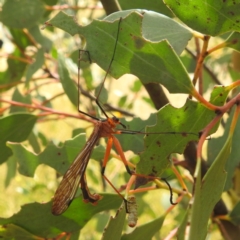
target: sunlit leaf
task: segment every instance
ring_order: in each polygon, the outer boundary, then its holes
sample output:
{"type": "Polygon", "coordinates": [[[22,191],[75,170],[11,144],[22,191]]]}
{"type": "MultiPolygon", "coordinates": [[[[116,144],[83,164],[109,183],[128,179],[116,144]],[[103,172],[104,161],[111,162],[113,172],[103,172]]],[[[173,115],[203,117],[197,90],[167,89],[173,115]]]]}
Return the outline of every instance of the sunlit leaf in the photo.
{"type": "Polygon", "coordinates": [[[193,0],[195,1],[187,0],[181,0],[177,1],[173,0],[166,0],[164,1],[171,10],[180,20],[193,29],[208,35],[214,36],[222,34],[226,32],[236,31],[240,31],[240,3],[237,1],[211,1],[193,0]]]}
{"type": "Polygon", "coordinates": [[[42,204],[38,203],[32,203],[24,205],[19,212],[15,214],[9,218],[0,218],[0,225],[12,224],[20,226],[28,230],[30,226],[32,234],[46,238],[54,237],[62,232],[66,232],[71,233],[79,230],[97,213],[106,210],[114,209],[118,208],[122,201],[117,195],[101,194],[103,196],[102,200],[98,202],[96,206],[89,204],[84,203],[80,197],[76,198],[71,204],[69,208],[64,214],[60,216],[56,216],[52,215],[51,210],[51,202],[42,204]]]}

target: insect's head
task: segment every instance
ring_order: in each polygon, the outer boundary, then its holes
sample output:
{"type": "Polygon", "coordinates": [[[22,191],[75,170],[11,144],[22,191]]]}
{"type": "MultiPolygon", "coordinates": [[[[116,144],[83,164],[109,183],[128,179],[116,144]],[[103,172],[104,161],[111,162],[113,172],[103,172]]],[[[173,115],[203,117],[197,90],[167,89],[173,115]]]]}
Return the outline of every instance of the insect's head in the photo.
{"type": "Polygon", "coordinates": [[[114,116],[111,118],[111,122],[113,122],[110,124],[114,125],[114,127],[119,124],[125,129],[127,127],[122,123],[120,122],[119,118],[118,118],[114,116]]]}

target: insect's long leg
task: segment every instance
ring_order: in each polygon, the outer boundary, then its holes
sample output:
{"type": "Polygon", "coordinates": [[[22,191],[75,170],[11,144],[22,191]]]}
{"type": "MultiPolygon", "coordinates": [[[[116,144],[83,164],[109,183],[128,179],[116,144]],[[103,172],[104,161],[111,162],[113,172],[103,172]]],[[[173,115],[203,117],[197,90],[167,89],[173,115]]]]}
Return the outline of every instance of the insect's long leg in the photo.
{"type": "Polygon", "coordinates": [[[109,158],[110,152],[110,151],[111,150],[113,143],[120,157],[124,164],[127,171],[130,175],[132,175],[132,171],[129,169],[128,164],[123,151],[120,144],[118,140],[115,136],[111,135],[113,136],[109,137],[107,145],[105,154],[104,159],[102,166],[102,168],[101,172],[103,176],[104,174],[107,162],[109,158]]]}
{"type": "Polygon", "coordinates": [[[112,147],[113,141],[112,137],[111,137],[109,138],[108,139],[108,140],[105,152],[104,159],[102,165],[101,173],[104,177],[104,174],[107,162],[109,158],[110,152],[112,147]]]}
{"type": "MultiPolygon", "coordinates": [[[[178,203],[174,203],[173,200],[173,191],[171,186],[168,182],[166,178],[162,178],[151,176],[146,176],[141,174],[133,173],[133,174],[127,185],[126,189],[127,193],[128,191],[129,193],[132,186],[136,180],[136,177],[139,177],[147,179],[161,181],[165,182],[170,192],[170,202],[172,205],[176,205],[178,203]]],[[[151,187],[139,188],[139,189],[135,187],[134,190],[131,190],[131,194],[134,193],[144,192],[158,188],[159,188],[158,183],[155,187],[151,187]]]]}
{"type": "Polygon", "coordinates": [[[117,140],[115,136],[111,135],[108,139],[108,140],[105,153],[103,162],[102,167],[101,173],[104,178],[115,191],[123,200],[125,203],[126,206],[127,202],[127,201],[120,193],[110,181],[104,174],[107,162],[109,158],[111,149],[113,144],[120,153],[121,151],[121,155],[120,156],[123,162],[124,163],[127,170],[130,174],[132,174],[127,164],[127,161],[121,148],[119,141],[117,140]],[[118,142],[119,146],[117,146],[116,142],[117,144],[118,142]],[[120,149],[119,147],[120,145],[120,149]],[[123,159],[122,157],[123,155],[123,159]]]}
{"type": "Polygon", "coordinates": [[[170,193],[170,202],[172,205],[176,205],[178,203],[174,203],[173,200],[173,193],[171,185],[170,185],[166,179],[167,178],[161,178],[161,180],[165,182],[169,189],[170,193]]]}
{"type": "Polygon", "coordinates": [[[113,143],[116,148],[116,149],[122,160],[128,173],[131,175],[132,175],[132,171],[129,169],[128,164],[123,151],[120,143],[118,139],[114,136],[113,137],[113,143]]]}
{"type": "MultiPolygon", "coordinates": [[[[102,175],[104,178],[108,183],[115,191],[120,197],[121,198],[122,198],[125,204],[126,207],[127,205],[127,201],[124,197],[116,188],[111,182],[105,175],[102,175]]],[[[127,206],[126,208],[126,212],[128,213],[127,206]]]]}

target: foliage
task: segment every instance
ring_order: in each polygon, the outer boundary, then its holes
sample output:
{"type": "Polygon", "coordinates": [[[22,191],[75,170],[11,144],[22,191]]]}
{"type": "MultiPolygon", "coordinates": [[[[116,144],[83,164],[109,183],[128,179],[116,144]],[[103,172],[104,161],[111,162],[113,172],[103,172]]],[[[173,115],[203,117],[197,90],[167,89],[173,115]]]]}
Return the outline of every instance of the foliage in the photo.
{"type": "Polygon", "coordinates": [[[0,14],[3,30],[2,39],[0,83],[0,130],[2,190],[5,194],[1,197],[0,236],[4,239],[85,239],[89,238],[116,239],[160,239],[160,237],[184,239],[215,239],[221,235],[225,239],[237,239],[240,233],[239,224],[239,149],[238,145],[240,124],[238,119],[240,110],[238,51],[239,51],[240,11],[239,1],[203,2],[199,0],[191,1],[131,1],[119,0],[120,10],[115,1],[103,2],[104,8],[92,1],[72,1],[68,5],[56,0],[29,1],[4,0],[0,14]],[[105,152],[106,142],[101,140],[91,155],[91,159],[86,172],[90,191],[99,193],[102,197],[95,206],[82,201],[80,190],[67,211],[60,216],[51,215],[52,197],[59,183],[58,175],[64,174],[86,142],[85,134],[89,135],[96,120],[77,112],[78,108],[92,116],[104,118],[96,105],[94,91],[109,116],[114,113],[128,129],[121,129],[124,133],[117,136],[132,168],[136,168],[136,175],[131,177],[125,173],[125,168],[113,148],[110,157],[115,159],[108,163],[105,173],[115,187],[123,189],[124,196],[135,194],[137,201],[139,218],[136,228],[130,231],[126,219],[126,210],[121,198],[109,186],[105,187],[99,169],[105,152]],[[175,205],[170,205],[168,186],[159,181],[160,177],[167,179],[172,188],[175,205]],[[171,103],[169,104],[161,85],[165,87],[171,103]],[[101,86],[106,71],[108,75],[102,90],[101,86]],[[81,91],[80,104],[78,97],[78,87],[81,91]],[[79,49],[85,49],[89,53],[81,51],[79,56],[79,49]],[[131,182],[135,182],[136,189],[132,187],[131,182]],[[105,17],[105,11],[112,14],[105,17]],[[172,97],[179,93],[177,100],[172,97]],[[80,64],[79,75],[77,69],[80,64]]]}

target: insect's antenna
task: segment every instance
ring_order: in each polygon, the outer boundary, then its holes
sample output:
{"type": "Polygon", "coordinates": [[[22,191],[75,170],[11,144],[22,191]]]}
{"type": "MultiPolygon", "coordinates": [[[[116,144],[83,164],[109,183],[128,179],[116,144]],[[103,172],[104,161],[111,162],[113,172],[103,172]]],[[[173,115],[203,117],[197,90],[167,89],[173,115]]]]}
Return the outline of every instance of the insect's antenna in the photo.
{"type": "Polygon", "coordinates": [[[117,33],[116,38],[115,44],[114,46],[113,55],[107,70],[103,80],[101,84],[100,88],[96,97],[96,103],[99,107],[103,113],[106,117],[107,119],[108,117],[108,116],[101,105],[100,104],[98,100],[100,95],[105,82],[108,74],[112,65],[112,64],[114,60],[115,55],[118,41],[120,29],[120,26],[122,19],[121,17],[119,20],[117,33]]]}
{"type": "Polygon", "coordinates": [[[172,205],[176,205],[178,203],[174,203],[173,200],[173,193],[172,189],[170,185],[166,179],[167,178],[161,178],[161,180],[165,182],[167,185],[169,189],[170,193],[170,202],[172,205]]]}
{"type": "Polygon", "coordinates": [[[104,78],[101,84],[101,86],[98,93],[96,97],[96,101],[98,101],[98,99],[104,85],[106,79],[111,67],[114,60],[117,46],[119,35],[120,30],[120,26],[122,19],[121,17],[119,20],[117,34],[115,43],[113,53],[112,58],[109,65],[104,78]]]}
{"type": "MultiPolygon", "coordinates": [[[[101,110],[103,114],[104,114],[107,119],[108,117],[108,116],[98,100],[105,82],[108,74],[112,65],[115,56],[118,40],[119,36],[120,26],[122,19],[121,17],[119,20],[118,27],[115,44],[114,47],[113,55],[107,70],[103,80],[101,84],[100,88],[96,97],[95,100],[96,103],[101,110]]],[[[78,107],[80,104],[80,64],[79,62],[78,73],[78,107]]],[[[81,62],[81,52],[83,52],[86,54],[87,54],[88,61],[91,63],[92,62],[91,60],[89,51],[81,50],[79,50],[79,59],[81,62]]],[[[79,109],[78,110],[79,112],[92,118],[96,120],[100,120],[99,119],[84,112],[79,109]]]]}
{"type": "Polygon", "coordinates": [[[139,131],[137,130],[138,131],[132,130],[122,130],[121,128],[121,134],[131,134],[129,135],[140,134],[148,135],[152,134],[150,135],[157,134],[167,134],[172,135],[176,134],[185,135],[190,135],[199,136],[199,134],[198,133],[188,132],[177,132],[173,131],[169,132],[151,132],[151,133],[139,131]]]}

